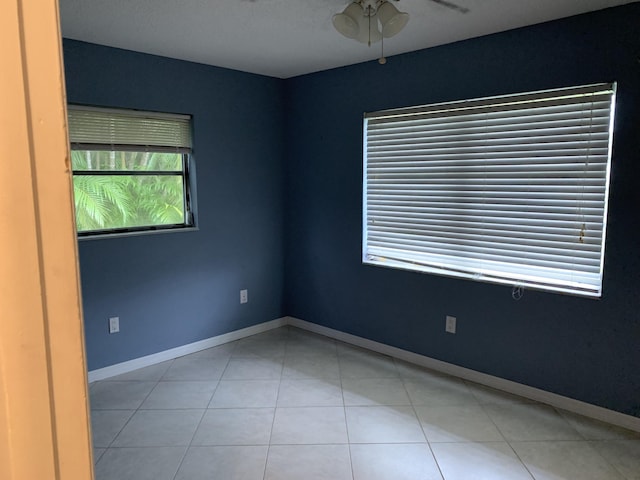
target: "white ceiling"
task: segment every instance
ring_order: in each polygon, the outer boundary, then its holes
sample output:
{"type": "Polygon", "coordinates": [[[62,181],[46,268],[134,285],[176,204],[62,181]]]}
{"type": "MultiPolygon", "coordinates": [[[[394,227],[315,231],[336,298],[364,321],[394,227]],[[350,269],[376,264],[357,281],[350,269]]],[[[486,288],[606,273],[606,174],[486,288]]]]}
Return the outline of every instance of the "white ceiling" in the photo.
{"type": "MultiPolygon", "coordinates": [[[[375,59],[380,56],[380,43],[369,47],[343,37],[332,28],[331,17],[346,8],[347,0],[60,0],[62,31],[64,37],[115,47],[276,77],[285,78],[375,59]]],[[[450,0],[470,9],[467,15],[448,9],[429,0],[400,0],[396,5],[398,9],[410,13],[410,20],[406,28],[395,37],[385,40],[385,56],[407,52],[632,2],[635,0],[450,0]]]]}

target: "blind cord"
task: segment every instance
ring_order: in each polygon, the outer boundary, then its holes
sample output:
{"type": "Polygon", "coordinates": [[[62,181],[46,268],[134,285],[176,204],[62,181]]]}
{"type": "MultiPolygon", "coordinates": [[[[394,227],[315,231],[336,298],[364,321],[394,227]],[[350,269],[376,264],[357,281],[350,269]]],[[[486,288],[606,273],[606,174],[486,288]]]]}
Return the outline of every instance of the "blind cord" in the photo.
{"type": "Polygon", "coordinates": [[[512,287],[512,291],[511,295],[513,299],[513,300],[517,301],[521,299],[523,297],[524,293],[524,287],[521,285],[515,285],[512,287]]]}

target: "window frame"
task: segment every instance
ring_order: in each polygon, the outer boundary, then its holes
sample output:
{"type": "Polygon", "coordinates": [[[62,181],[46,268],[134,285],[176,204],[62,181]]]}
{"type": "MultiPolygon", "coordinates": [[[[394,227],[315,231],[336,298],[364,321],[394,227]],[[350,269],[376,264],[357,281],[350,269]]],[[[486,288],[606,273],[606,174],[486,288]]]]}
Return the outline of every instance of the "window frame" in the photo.
{"type": "MultiPolygon", "coordinates": [[[[179,223],[122,227],[77,231],[78,240],[86,240],[163,233],[191,231],[198,230],[196,223],[195,207],[192,193],[194,178],[191,172],[193,167],[193,157],[191,145],[190,132],[187,146],[180,146],[146,145],[126,143],[88,142],[73,142],[73,125],[70,125],[70,150],[73,151],[163,153],[180,154],[181,170],[104,170],[72,169],[72,177],[81,176],[150,176],[167,176],[180,177],[182,182],[183,214],[183,222],[179,223]]],[[[188,115],[171,114],[138,110],[92,107],[82,105],[70,104],[68,107],[69,111],[85,111],[108,115],[112,113],[140,119],[146,118],[169,119],[188,119],[190,130],[192,127],[192,117],[188,115]]],[[[83,139],[87,137],[83,134],[83,139]]]]}
{"type": "MultiPolygon", "coordinates": [[[[612,83],[600,84],[442,103],[365,113],[363,124],[363,193],[362,262],[367,265],[380,266],[500,284],[504,284],[599,299],[602,294],[602,286],[613,135],[616,83],[612,83]],[[510,114],[511,110],[529,111],[557,101],[559,105],[587,105],[591,102],[588,133],[579,133],[589,139],[583,141],[590,145],[583,160],[572,160],[576,166],[585,163],[582,187],[588,183],[587,176],[592,138],[596,138],[594,105],[599,95],[610,96],[601,102],[609,101],[606,120],[598,120],[600,129],[607,127],[607,139],[606,164],[602,178],[598,177],[604,184],[597,188],[603,191],[599,256],[589,252],[591,262],[599,261],[598,280],[593,273],[575,274],[581,280],[573,282],[561,278],[574,275],[573,270],[557,270],[558,277],[533,277],[531,273],[536,271],[536,263],[521,262],[519,271],[518,264],[503,260],[501,265],[495,264],[487,258],[493,253],[472,253],[490,246],[492,241],[485,233],[484,219],[480,222],[471,213],[472,222],[480,223],[480,227],[464,225],[465,234],[450,233],[446,230],[458,230],[458,225],[450,227],[442,226],[443,231],[434,233],[430,217],[442,213],[420,213],[440,206],[433,200],[424,200],[430,196],[444,196],[429,182],[437,183],[437,175],[431,179],[427,176],[438,170],[430,164],[449,163],[437,157],[435,151],[446,157],[450,152],[441,153],[447,148],[454,145],[460,151],[467,138],[454,136],[468,127],[468,113],[506,114],[518,117],[519,113],[510,114]],[[444,136],[436,130],[446,123],[451,132],[444,136]],[[465,235],[475,237],[466,248],[461,239],[465,235]],[[418,206],[413,211],[402,203],[414,203],[418,206]],[[402,188],[417,192],[415,200],[412,193],[401,192],[402,188]],[[582,283],[587,276],[594,285],[582,283]],[[443,238],[433,241],[429,238],[438,235],[443,238]],[[373,167],[369,170],[369,158],[371,154],[373,167]],[[490,271],[497,266],[506,270],[490,271]],[[415,170],[421,173],[402,173],[410,170],[415,170]],[[416,218],[407,220],[407,212],[416,218]],[[484,263],[485,267],[479,269],[477,264],[484,263]],[[438,147],[430,146],[432,141],[437,143],[438,147]],[[368,124],[373,121],[373,130],[368,124]],[[438,135],[438,140],[429,140],[438,135]],[[410,188],[406,186],[416,180],[410,188]],[[435,128],[428,124],[433,121],[435,128]],[[370,238],[370,230],[374,231],[370,238]],[[440,249],[442,253],[435,253],[440,249]]],[[[466,210],[468,205],[485,207],[493,202],[500,203],[501,187],[488,187],[484,189],[497,191],[477,193],[479,184],[491,185],[491,174],[484,173],[484,180],[472,180],[475,191],[471,196],[482,198],[468,204],[453,195],[445,200],[453,209],[466,210]]],[[[490,167],[500,167],[502,162],[513,170],[514,160],[500,159],[501,140],[496,140],[496,148],[471,158],[471,162],[460,158],[469,154],[451,155],[454,160],[452,170],[468,168],[469,163],[476,162],[473,166],[483,165],[485,170],[490,167]]],[[[537,174],[536,165],[538,151],[546,147],[543,140],[528,141],[517,146],[530,145],[531,159],[524,153],[518,152],[527,163],[526,180],[537,174]]],[[[506,132],[508,140],[512,140],[509,133],[510,128],[524,131],[526,136],[536,137],[539,133],[532,128],[514,127],[505,121],[505,127],[498,130],[485,129],[482,134],[492,141],[506,132]]],[[[573,217],[582,217],[584,221],[587,202],[583,198],[574,202],[580,205],[573,217]]],[[[511,215],[512,225],[523,226],[530,217],[511,215]]],[[[491,208],[477,210],[491,220],[504,220],[501,215],[491,217],[491,208]]],[[[451,193],[468,187],[462,179],[451,188],[451,193]]],[[[544,207],[544,200],[532,200],[530,205],[535,209],[544,207]]],[[[451,182],[456,174],[444,173],[446,180],[451,182]]],[[[602,170],[603,155],[599,154],[598,170],[602,170]]],[[[521,259],[531,255],[526,249],[522,249],[521,259]]],[[[515,244],[528,241],[520,238],[508,247],[512,249],[515,244]]],[[[505,230],[508,235],[518,234],[518,230],[505,230]]],[[[594,268],[571,265],[576,270],[594,268]]],[[[605,143],[599,131],[598,145],[605,143]]],[[[546,196],[553,197],[550,203],[556,202],[555,193],[546,196]]],[[[552,168],[559,168],[554,162],[548,161],[552,168]]],[[[497,240],[494,247],[497,251],[501,243],[497,240]]],[[[588,243],[594,242],[593,237],[585,238],[588,243]]],[[[575,114],[583,123],[585,118],[575,114]]],[[[548,267],[546,274],[554,275],[548,267]]],[[[577,175],[570,180],[580,181],[577,175]]],[[[519,254],[509,253],[504,258],[519,254]]],[[[560,189],[560,196],[567,193],[560,189]]],[[[558,164],[563,168],[562,161],[558,160],[558,164]]],[[[580,127],[586,130],[584,122],[580,127]]],[[[575,155],[574,159],[583,158],[575,155]]],[[[581,260],[574,262],[580,264],[581,260]]]]}

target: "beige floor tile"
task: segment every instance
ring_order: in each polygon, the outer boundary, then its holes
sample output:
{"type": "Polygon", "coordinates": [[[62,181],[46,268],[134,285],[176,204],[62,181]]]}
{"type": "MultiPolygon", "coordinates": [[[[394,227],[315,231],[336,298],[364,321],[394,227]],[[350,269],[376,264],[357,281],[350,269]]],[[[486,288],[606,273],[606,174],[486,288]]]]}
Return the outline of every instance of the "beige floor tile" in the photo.
{"type": "Polygon", "coordinates": [[[485,410],[508,441],[533,441],[556,440],[582,440],[580,434],[562,417],[552,408],[544,405],[535,404],[485,405],[485,410]]]}
{"type": "Polygon", "coordinates": [[[466,385],[462,380],[450,376],[429,374],[419,378],[405,379],[404,384],[413,405],[447,406],[458,405],[478,405],[478,402],[466,385]]]}
{"type": "Polygon", "coordinates": [[[512,442],[511,445],[517,454],[537,480],[625,480],[616,469],[584,441],[548,441],[544,442],[512,442]]]}
{"type": "Polygon", "coordinates": [[[340,370],[338,361],[338,357],[335,353],[324,355],[309,355],[299,354],[286,356],[284,362],[283,377],[298,378],[334,378],[336,379],[340,377],[340,370]]]}
{"type": "Polygon", "coordinates": [[[283,378],[280,385],[277,403],[278,407],[306,407],[329,406],[343,406],[343,401],[342,391],[339,379],[334,379],[322,378],[318,379],[308,378],[283,378]]]}
{"type": "Polygon", "coordinates": [[[190,447],[174,480],[263,480],[268,446],[220,446],[216,447],[190,447]]]}
{"type": "Polygon", "coordinates": [[[90,403],[91,409],[96,410],[104,409],[113,410],[121,409],[126,410],[133,410],[139,407],[154,387],[156,383],[143,381],[102,381],[94,383],[90,391],[90,403]]]}
{"type": "Polygon", "coordinates": [[[269,444],[274,415],[274,408],[244,408],[242,409],[211,409],[206,411],[193,438],[192,445],[203,446],[226,445],[265,445],[269,444]]]}
{"type": "Polygon", "coordinates": [[[95,474],[96,480],[173,480],[187,447],[156,447],[154,448],[110,448],[105,452],[95,466],[95,474]]]}
{"type": "Polygon", "coordinates": [[[95,410],[91,412],[91,420],[93,443],[93,447],[101,447],[105,448],[109,446],[135,412],[134,410],[95,410]]]}
{"type": "Polygon", "coordinates": [[[189,409],[193,408],[200,409],[207,407],[216,388],[218,381],[182,381],[170,382],[162,381],[157,384],[140,407],[140,409],[189,409]]]}
{"type": "Polygon", "coordinates": [[[226,369],[222,378],[224,380],[262,380],[266,379],[275,380],[279,380],[282,374],[283,361],[280,357],[268,358],[258,358],[234,357],[230,359],[226,369]]]}
{"type": "Polygon", "coordinates": [[[369,354],[351,354],[339,356],[340,373],[342,378],[391,378],[398,377],[398,372],[392,359],[385,356],[371,353],[369,354]]]}
{"type": "Polygon", "coordinates": [[[561,416],[587,440],[604,440],[633,439],[640,440],[640,433],[595,420],[567,411],[558,410],[561,416]]]}
{"type": "Polygon", "coordinates": [[[264,480],[353,480],[351,471],[349,449],[348,445],[275,445],[270,447],[264,480]]]}
{"type": "Polygon", "coordinates": [[[284,340],[280,341],[271,341],[263,339],[254,339],[250,337],[249,339],[239,341],[236,347],[232,353],[232,358],[242,357],[253,358],[279,358],[284,356],[286,343],[284,340]]]}
{"type": "Polygon", "coordinates": [[[504,441],[504,438],[482,407],[477,405],[465,405],[444,407],[440,406],[416,406],[415,409],[428,441],[432,442],[481,442],[504,441]]]}
{"type": "Polygon", "coordinates": [[[428,444],[372,444],[350,445],[354,480],[443,480],[428,444]]]}
{"type": "Polygon", "coordinates": [[[493,443],[440,443],[430,445],[445,480],[534,480],[530,474],[508,444],[503,442],[493,443]]]}
{"type": "Polygon", "coordinates": [[[188,447],[205,410],[138,410],[133,416],[113,442],[111,447],[187,446],[188,447]]]}
{"type": "Polygon", "coordinates": [[[102,448],[94,447],[93,450],[93,461],[94,465],[98,462],[106,450],[106,448],[102,448]]]}
{"type": "Polygon", "coordinates": [[[350,443],[400,443],[427,442],[422,429],[412,407],[400,406],[369,406],[365,407],[345,407],[346,413],[350,443]]]}
{"type": "Polygon", "coordinates": [[[277,408],[273,425],[271,440],[271,445],[284,444],[331,444],[348,443],[344,411],[343,407],[296,407],[294,408],[277,408]]]}
{"type": "Polygon", "coordinates": [[[344,395],[344,403],[349,406],[388,405],[409,405],[411,404],[403,383],[401,379],[397,378],[344,378],[342,384],[344,395]]]}
{"type": "Polygon", "coordinates": [[[508,441],[565,440],[582,440],[582,436],[562,417],[552,408],[545,405],[536,404],[524,405],[485,405],[484,409],[497,426],[500,431],[508,441]]]}
{"type": "Polygon", "coordinates": [[[208,408],[230,408],[263,407],[275,407],[277,399],[280,382],[277,380],[223,380],[219,382],[208,408]]]}
{"type": "Polygon", "coordinates": [[[640,480],[640,440],[619,440],[615,441],[590,442],[591,446],[606,459],[622,474],[629,480],[640,480]]]}
{"type": "Polygon", "coordinates": [[[187,356],[176,359],[171,366],[163,376],[161,380],[170,381],[216,381],[220,379],[229,361],[227,357],[216,357],[212,358],[187,356]]]}

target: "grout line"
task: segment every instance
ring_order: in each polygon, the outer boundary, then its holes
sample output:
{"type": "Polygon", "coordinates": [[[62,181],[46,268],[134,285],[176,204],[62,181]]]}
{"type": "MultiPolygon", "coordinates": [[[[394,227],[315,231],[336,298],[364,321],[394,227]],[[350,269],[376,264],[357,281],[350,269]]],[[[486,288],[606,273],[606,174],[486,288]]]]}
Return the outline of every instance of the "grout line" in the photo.
{"type": "MultiPolygon", "coordinates": [[[[220,387],[220,383],[222,382],[222,374],[221,377],[218,381],[209,401],[206,406],[205,409],[206,410],[212,409],[211,405],[215,396],[216,393],[220,387]]],[[[226,371],[226,366],[225,369],[226,371]]]]}
{"type": "MultiPolygon", "coordinates": [[[[351,449],[351,445],[352,445],[349,433],[349,425],[347,419],[347,407],[344,394],[343,378],[342,373],[340,359],[338,354],[338,370],[340,385],[343,407],[343,411],[345,422],[345,426],[347,438],[348,451],[349,455],[349,460],[351,472],[352,480],[355,480],[355,475],[353,465],[353,458],[351,449]]],[[[337,344],[336,349],[337,351],[337,344]]]]}
{"type": "Polygon", "coordinates": [[[640,440],[626,439],[610,439],[608,440],[586,440],[587,445],[600,457],[617,472],[620,476],[626,480],[634,480],[634,477],[629,477],[615,464],[602,454],[600,452],[593,444],[598,443],[619,442],[640,441],[640,440]]]}
{"type": "Polygon", "coordinates": [[[440,465],[430,442],[428,440],[427,442],[427,447],[428,447],[440,475],[443,480],[445,479],[444,474],[440,465]]]}
{"type": "Polygon", "coordinates": [[[336,443],[337,442],[325,443],[320,443],[314,442],[316,443],[284,443],[280,444],[280,443],[272,445],[275,447],[280,447],[284,446],[289,447],[293,447],[316,446],[348,446],[349,444],[344,442],[336,443]]]}
{"type": "Polygon", "coordinates": [[[535,480],[535,477],[533,473],[518,454],[514,448],[510,441],[506,442],[508,446],[514,454],[520,463],[531,477],[533,479],[531,480],[535,480]]]}
{"type": "MultiPolygon", "coordinates": [[[[194,431],[190,441],[179,463],[173,478],[175,480],[184,462],[189,451],[193,444],[193,441],[201,425],[203,420],[207,413],[209,409],[208,408],[211,403],[216,392],[220,384],[220,382],[225,372],[228,367],[233,351],[237,348],[237,341],[235,341],[234,346],[229,353],[225,366],[220,375],[220,377],[217,381],[216,386],[213,391],[207,405],[204,409],[201,417],[199,422],[194,431]]],[[[206,360],[212,360],[211,358],[206,360]]]]}
{"type": "MultiPolygon", "coordinates": [[[[528,467],[522,459],[518,454],[513,447],[512,443],[506,436],[494,419],[490,412],[485,408],[487,404],[482,404],[474,393],[472,389],[470,389],[472,393],[478,402],[479,406],[485,414],[490,420],[503,439],[523,467],[531,477],[532,480],[535,480],[535,477],[528,467]]],[[[495,405],[500,405],[498,404],[492,404],[495,405]]]]}
{"type": "Polygon", "coordinates": [[[483,412],[489,419],[496,429],[502,438],[504,442],[509,443],[509,441],[504,433],[496,422],[488,410],[484,407],[487,407],[479,402],[479,406],[483,412]]]}
{"type": "Polygon", "coordinates": [[[588,440],[586,436],[576,428],[574,426],[567,418],[563,413],[564,412],[560,409],[555,407],[552,407],[554,410],[563,421],[574,431],[580,436],[583,441],[587,441],[588,440]]]}
{"type": "MultiPolygon", "coordinates": [[[[153,386],[144,398],[140,403],[137,408],[133,409],[119,409],[122,410],[133,410],[133,412],[125,423],[111,441],[106,449],[112,448],[113,444],[133,418],[137,414],[141,407],[157,386],[163,376],[161,376],[159,380],[155,380],[153,386]]],[[[151,383],[151,381],[145,380],[132,380],[132,383],[138,383],[147,382],[151,383]]],[[[171,367],[170,364],[165,373],[171,367]]],[[[105,451],[101,457],[101,460],[104,455],[105,451]]],[[[171,360],[171,364],[174,362],[171,360]]]]}
{"type": "Polygon", "coordinates": [[[173,480],[177,477],[179,471],[182,466],[191,446],[197,432],[208,409],[204,409],[202,415],[198,424],[196,427],[189,443],[186,447],[183,455],[176,469],[176,471],[173,477],[173,480]]]}
{"type": "Polygon", "coordinates": [[[287,325],[287,333],[285,341],[285,356],[282,361],[281,365],[281,369],[277,392],[275,401],[275,405],[273,409],[273,417],[270,431],[269,436],[269,442],[267,446],[267,451],[265,459],[265,463],[263,473],[263,480],[266,480],[267,467],[271,450],[271,443],[276,416],[278,408],[278,403],[280,396],[280,390],[282,385],[282,381],[284,369],[284,359],[286,356],[287,347],[289,340],[290,331],[287,325]]]}

